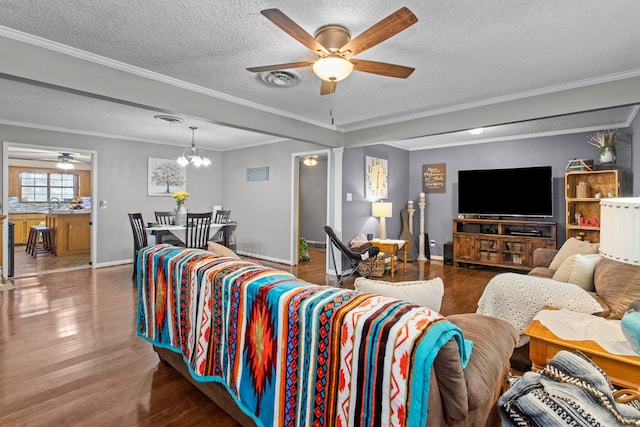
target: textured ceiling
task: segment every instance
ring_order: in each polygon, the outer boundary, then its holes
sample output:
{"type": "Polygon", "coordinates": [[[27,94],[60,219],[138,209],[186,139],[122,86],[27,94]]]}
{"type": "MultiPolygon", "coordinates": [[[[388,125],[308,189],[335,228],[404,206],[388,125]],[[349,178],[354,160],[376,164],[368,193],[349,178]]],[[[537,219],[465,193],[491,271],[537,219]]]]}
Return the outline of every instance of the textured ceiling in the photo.
{"type": "MultiPolygon", "coordinates": [[[[319,127],[345,132],[418,117],[522,98],[640,75],[640,2],[632,0],[537,1],[503,0],[467,2],[446,0],[425,1],[413,0],[394,6],[382,1],[280,1],[276,4],[264,1],[236,1],[216,2],[156,0],[152,2],[56,0],[3,0],[0,24],[5,27],[0,36],[19,39],[12,29],[44,40],[24,36],[22,40],[87,61],[84,52],[116,61],[129,72],[140,72],[159,77],[164,84],[185,85],[196,92],[319,127]],[[335,22],[346,26],[354,37],[401,6],[408,6],[418,18],[418,23],[356,57],[414,67],[416,71],[406,80],[355,72],[339,84],[335,95],[319,96],[320,81],[308,67],[297,69],[303,77],[301,83],[292,88],[272,88],[259,83],[248,67],[315,59],[315,55],[262,16],[258,11],[276,6],[311,34],[322,25],[335,22]]],[[[200,128],[197,135],[210,147],[222,150],[277,141],[284,133],[258,126],[231,124],[234,128],[220,129],[216,111],[191,116],[188,111],[167,111],[184,117],[187,122],[173,130],[151,118],[162,111],[162,103],[138,105],[121,95],[97,96],[68,87],[36,86],[20,81],[0,79],[0,121],[7,123],[19,123],[177,145],[189,137],[189,124],[200,128]],[[272,135],[256,134],[250,130],[266,131],[272,135]]],[[[607,113],[608,122],[596,121],[585,124],[583,118],[574,123],[569,115],[549,127],[586,128],[623,124],[635,110],[617,108],[618,115],[607,113]]],[[[13,79],[34,79],[20,74],[20,64],[0,65],[0,73],[13,79]]],[[[419,149],[418,142],[436,138],[441,145],[456,138],[421,134],[403,146],[419,149]]],[[[538,120],[520,128],[532,133],[546,132],[544,121],[538,120]]],[[[490,124],[503,123],[498,117],[490,117],[490,124]]]]}

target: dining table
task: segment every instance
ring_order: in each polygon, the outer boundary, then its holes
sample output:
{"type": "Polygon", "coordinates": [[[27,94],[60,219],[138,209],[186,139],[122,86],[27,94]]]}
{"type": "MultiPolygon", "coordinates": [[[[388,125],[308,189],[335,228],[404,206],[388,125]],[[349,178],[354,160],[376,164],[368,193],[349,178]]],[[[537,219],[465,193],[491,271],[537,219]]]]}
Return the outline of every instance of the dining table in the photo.
{"type": "MultiPolygon", "coordinates": [[[[157,224],[145,228],[146,231],[149,237],[154,236],[156,244],[161,244],[164,236],[173,235],[183,243],[186,241],[186,226],[182,225],[169,225],[157,224]]],[[[226,224],[211,223],[210,226],[210,230],[209,239],[222,228],[228,225],[226,224]]]]}

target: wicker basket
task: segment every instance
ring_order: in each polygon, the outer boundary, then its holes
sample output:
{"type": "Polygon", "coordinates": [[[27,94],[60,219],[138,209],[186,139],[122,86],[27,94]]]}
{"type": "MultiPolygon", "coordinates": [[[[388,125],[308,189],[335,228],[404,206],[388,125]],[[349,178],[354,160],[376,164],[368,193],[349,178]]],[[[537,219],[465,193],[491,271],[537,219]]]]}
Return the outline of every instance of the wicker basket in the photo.
{"type": "MultiPolygon", "coordinates": [[[[383,277],[385,270],[385,254],[382,252],[380,252],[373,261],[373,265],[371,273],[371,277],[383,277]]],[[[358,265],[358,272],[361,276],[368,277],[371,269],[371,261],[366,261],[362,262],[358,265]]]]}

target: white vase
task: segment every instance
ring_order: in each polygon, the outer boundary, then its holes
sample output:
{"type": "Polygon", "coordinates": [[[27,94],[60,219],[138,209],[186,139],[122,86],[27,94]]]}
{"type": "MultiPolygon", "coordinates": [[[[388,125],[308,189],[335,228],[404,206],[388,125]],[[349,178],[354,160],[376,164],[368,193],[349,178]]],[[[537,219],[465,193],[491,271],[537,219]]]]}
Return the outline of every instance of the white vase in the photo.
{"type": "Polygon", "coordinates": [[[182,226],[186,225],[187,215],[187,209],[184,204],[180,204],[177,209],[175,219],[175,224],[178,225],[182,226]]]}
{"type": "Polygon", "coordinates": [[[605,147],[603,152],[600,155],[599,159],[602,164],[608,164],[615,163],[616,158],[615,156],[609,147],[605,147]]]}

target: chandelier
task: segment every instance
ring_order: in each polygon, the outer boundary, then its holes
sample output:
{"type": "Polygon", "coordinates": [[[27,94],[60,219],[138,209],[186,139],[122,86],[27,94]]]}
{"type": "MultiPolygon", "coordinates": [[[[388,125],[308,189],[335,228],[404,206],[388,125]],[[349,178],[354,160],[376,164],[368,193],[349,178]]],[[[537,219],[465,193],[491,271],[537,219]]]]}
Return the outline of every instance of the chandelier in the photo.
{"type": "Polygon", "coordinates": [[[200,149],[196,149],[194,138],[194,134],[197,127],[191,126],[192,136],[191,146],[189,149],[185,149],[181,155],[176,160],[179,165],[184,167],[190,164],[196,167],[205,166],[209,166],[211,162],[207,155],[205,150],[200,149]]]}

